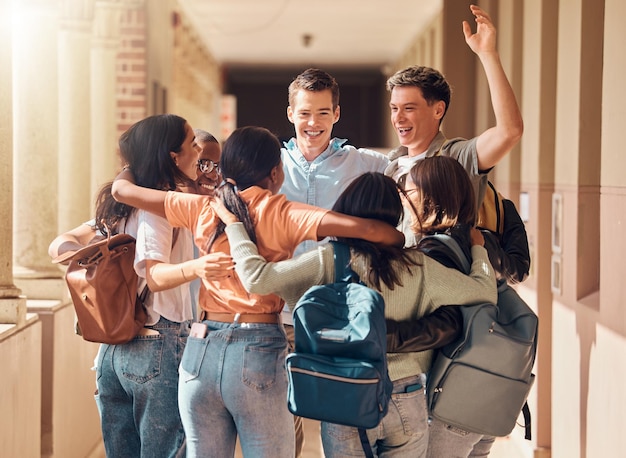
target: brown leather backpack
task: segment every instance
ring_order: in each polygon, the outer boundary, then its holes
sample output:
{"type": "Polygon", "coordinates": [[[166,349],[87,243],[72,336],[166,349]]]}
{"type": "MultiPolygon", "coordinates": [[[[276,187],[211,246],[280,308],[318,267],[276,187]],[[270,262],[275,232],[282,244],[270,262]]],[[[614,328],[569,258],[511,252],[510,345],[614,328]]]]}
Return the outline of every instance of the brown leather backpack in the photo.
{"type": "Polygon", "coordinates": [[[138,277],[134,269],[135,238],[128,234],[123,233],[114,235],[96,237],[90,244],[75,252],[69,252],[54,258],[53,263],[69,263],[65,276],[66,281],[76,312],[80,334],[87,341],[111,344],[121,344],[132,340],[146,323],[147,315],[143,303],[149,291],[147,286],[138,294],[138,277]]]}

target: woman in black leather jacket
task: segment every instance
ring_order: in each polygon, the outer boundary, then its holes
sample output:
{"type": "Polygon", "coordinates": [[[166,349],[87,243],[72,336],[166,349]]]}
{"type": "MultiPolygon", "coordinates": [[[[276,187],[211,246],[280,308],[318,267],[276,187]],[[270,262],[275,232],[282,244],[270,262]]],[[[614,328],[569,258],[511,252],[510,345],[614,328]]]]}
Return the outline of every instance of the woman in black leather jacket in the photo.
{"type": "MultiPolygon", "coordinates": [[[[413,230],[424,235],[446,234],[455,239],[467,258],[471,259],[469,237],[471,226],[460,218],[453,222],[447,218],[446,211],[453,214],[450,204],[470,206],[474,205],[473,191],[468,177],[464,181],[464,171],[457,161],[449,157],[435,156],[417,162],[410,171],[411,178],[420,196],[412,202],[420,202],[420,206],[412,208],[419,217],[415,221],[424,221],[420,228],[413,225],[413,230]],[[461,198],[450,199],[450,190],[462,190],[461,198]]],[[[459,337],[463,327],[460,305],[447,305],[439,308],[433,313],[418,320],[397,322],[387,319],[387,352],[412,352],[440,348],[454,341],[459,337]]],[[[499,284],[504,282],[515,283],[523,281],[528,275],[530,264],[528,242],[524,224],[511,200],[503,199],[504,227],[501,236],[486,229],[482,231],[490,261],[496,273],[499,284]]],[[[429,456],[437,457],[454,447],[482,456],[487,456],[494,441],[494,437],[467,433],[457,437],[446,429],[446,424],[440,421],[435,428],[437,440],[433,438],[433,446],[454,441],[452,446],[429,448],[429,456]]],[[[418,242],[418,248],[446,266],[462,270],[455,260],[457,256],[437,238],[425,237],[418,242]]]]}
{"type": "MultiPolygon", "coordinates": [[[[409,352],[440,348],[458,338],[462,327],[461,313],[456,305],[448,305],[440,308],[419,320],[398,322],[393,320],[387,320],[387,346],[389,352],[409,352]]],[[[504,214],[504,229],[501,235],[485,229],[481,231],[483,234],[490,261],[495,270],[499,282],[506,281],[511,284],[522,282],[527,278],[530,266],[530,256],[527,236],[524,224],[513,202],[503,198],[504,214]]],[[[448,267],[458,268],[455,262],[450,256],[447,247],[433,239],[425,239],[418,243],[419,249],[448,267]]],[[[423,228],[422,234],[445,233],[454,237],[469,257],[469,226],[461,223],[449,228],[423,228]]],[[[417,175],[423,170],[423,166],[418,167],[414,166],[410,173],[417,175]]],[[[421,181],[418,175],[413,178],[416,184],[421,181]]],[[[430,192],[431,200],[438,193],[430,192]]],[[[428,162],[435,158],[427,158],[428,162]]],[[[467,204],[471,204],[468,199],[467,204]]]]}

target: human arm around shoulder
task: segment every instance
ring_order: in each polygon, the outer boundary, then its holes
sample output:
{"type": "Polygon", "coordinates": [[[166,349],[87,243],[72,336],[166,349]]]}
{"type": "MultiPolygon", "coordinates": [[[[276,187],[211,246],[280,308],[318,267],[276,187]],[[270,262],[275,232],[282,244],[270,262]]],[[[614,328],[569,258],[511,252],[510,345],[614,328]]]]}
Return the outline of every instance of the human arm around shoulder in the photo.
{"type": "Polygon", "coordinates": [[[88,223],[84,223],[69,231],[59,235],[50,243],[48,250],[49,255],[53,259],[70,251],[75,252],[89,244],[92,239],[98,235],[95,227],[88,223]]]}
{"type": "MultiPolygon", "coordinates": [[[[424,257],[424,283],[431,300],[435,306],[442,304],[456,304],[439,306],[435,311],[416,320],[405,320],[401,321],[387,320],[387,346],[389,352],[413,352],[437,349],[453,341],[458,337],[462,327],[463,321],[460,306],[484,302],[496,303],[497,294],[494,273],[486,257],[486,250],[482,247],[484,239],[480,231],[473,228],[469,232],[473,262],[469,276],[462,274],[457,268],[447,267],[429,256],[424,257]]],[[[445,250],[437,257],[446,260],[445,250]]],[[[420,246],[420,252],[424,247],[420,246]]]]}
{"type": "Polygon", "coordinates": [[[235,269],[243,286],[248,292],[256,294],[276,294],[280,296],[289,304],[294,304],[299,298],[311,285],[324,283],[324,253],[329,247],[319,247],[294,258],[278,262],[269,262],[259,254],[257,247],[250,239],[242,223],[234,221],[228,222],[224,221],[226,225],[225,231],[229,240],[231,255],[235,263],[235,269]]]}
{"type": "Polygon", "coordinates": [[[519,141],[523,132],[523,119],[515,95],[504,71],[496,46],[496,30],[488,14],[484,10],[472,4],[470,8],[476,19],[477,26],[476,33],[472,33],[471,27],[467,21],[463,21],[463,32],[465,36],[466,43],[479,58],[484,69],[489,87],[496,124],[478,136],[477,145],[478,166],[480,170],[487,170],[496,165],[519,141]]]}
{"type": "Polygon", "coordinates": [[[473,227],[470,234],[472,244],[471,249],[472,260],[470,274],[466,275],[456,269],[446,267],[428,256],[424,256],[424,263],[423,267],[424,279],[428,294],[434,304],[444,304],[471,305],[486,302],[495,304],[497,300],[497,293],[495,272],[489,261],[486,249],[482,246],[484,239],[481,233],[473,227]]]}
{"type": "Polygon", "coordinates": [[[165,217],[165,212],[164,203],[167,192],[143,187],[136,185],[130,169],[125,169],[117,175],[113,183],[111,191],[113,198],[117,201],[133,207],[149,211],[160,216],[165,217]]]}
{"type": "Polygon", "coordinates": [[[392,226],[379,220],[356,217],[332,211],[328,211],[322,218],[318,227],[317,234],[320,240],[326,237],[355,238],[366,240],[375,243],[398,246],[403,246],[405,239],[404,234],[392,226]]]}

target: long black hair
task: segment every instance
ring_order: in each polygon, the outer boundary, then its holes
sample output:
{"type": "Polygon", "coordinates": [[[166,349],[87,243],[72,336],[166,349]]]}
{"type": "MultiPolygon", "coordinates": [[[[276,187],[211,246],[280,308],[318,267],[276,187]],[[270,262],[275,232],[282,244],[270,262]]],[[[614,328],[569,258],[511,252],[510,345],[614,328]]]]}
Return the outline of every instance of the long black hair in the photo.
{"type": "MultiPolygon", "coordinates": [[[[365,218],[380,220],[396,227],[403,217],[403,208],[400,196],[401,190],[393,179],[378,172],[367,172],[353,180],[339,197],[331,210],[349,215],[365,218]]],[[[382,281],[389,289],[393,290],[395,285],[402,286],[399,275],[399,268],[410,270],[410,265],[418,265],[403,248],[373,243],[364,240],[351,238],[349,239],[337,239],[348,244],[359,254],[368,259],[370,268],[367,280],[379,290],[382,281]]]]}
{"type": "MultiPolygon", "coordinates": [[[[236,215],[243,224],[251,240],[256,243],[256,236],[253,222],[250,216],[247,206],[237,193],[252,186],[257,185],[270,176],[272,169],[281,164],[281,149],[279,140],[275,135],[265,128],[253,126],[248,126],[235,129],[224,143],[220,160],[220,168],[224,181],[216,191],[216,196],[221,198],[226,208],[236,215]]],[[[225,224],[220,221],[214,233],[207,244],[209,250],[217,238],[224,233],[225,224]]]]}
{"type": "Polygon", "coordinates": [[[111,192],[113,182],[111,181],[104,184],[100,189],[96,197],[95,205],[96,209],[95,220],[95,228],[105,235],[112,234],[119,232],[121,222],[126,220],[135,209],[113,199],[111,192]]]}
{"type": "MultiPolygon", "coordinates": [[[[188,177],[180,170],[169,152],[180,152],[183,143],[187,135],[188,124],[186,120],[179,116],[171,114],[164,114],[147,117],[134,124],[120,136],[119,143],[120,155],[127,166],[131,168],[135,182],[138,186],[162,190],[174,190],[178,184],[183,184],[189,181],[188,177]]],[[[107,229],[114,233],[119,231],[119,223],[129,217],[137,209],[115,201],[111,195],[112,181],[102,186],[96,198],[96,228],[104,234],[108,233],[107,229]]]]}
{"type": "Polygon", "coordinates": [[[145,118],[132,125],[129,129],[120,136],[119,143],[120,154],[132,171],[136,184],[143,187],[164,190],[174,190],[178,184],[188,182],[189,178],[177,166],[175,160],[171,157],[170,152],[179,153],[187,135],[187,121],[182,117],[172,114],[162,114],[145,118]]]}

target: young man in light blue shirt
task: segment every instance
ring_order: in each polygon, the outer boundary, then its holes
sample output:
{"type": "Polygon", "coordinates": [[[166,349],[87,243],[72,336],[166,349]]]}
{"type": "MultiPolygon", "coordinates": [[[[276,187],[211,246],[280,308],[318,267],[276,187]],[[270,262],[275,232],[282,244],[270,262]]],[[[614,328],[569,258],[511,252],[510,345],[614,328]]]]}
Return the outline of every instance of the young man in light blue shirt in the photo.
{"type": "MultiPolygon", "coordinates": [[[[285,143],[282,149],[282,158],[285,175],[285,181],[280,191],[286,195],[288,199],[330,209],[344,189],[357,177],[366,172],[383,172],[390,162],[385,155],[372,150],[357,148],[346,143],[346,139],[332,138],[332,127],[340,119],[339,87],[335,79],[325,71],[313,68],[309,68],[297,76],[289,86],[289,104],[287,108],[288,119],[294,124],[295,136],[285,143]]],[[[315,247],[315,242],[307,241],[298,247],[296,255],[315,247]]]]}
{"type": "MultiPolygon", "coordinates": [[[[288,87],[289,103],[287,110],[288,119],[294,124],[295,136],[285,143],[282,149],[282,159],[285,176],[285,180],[280,192],[285,194],[289,200],[301,202],[325,208],[331,209],[338,197],[355,178],[366,172],[384,172],[390,162],[385,155],[368,149],[359,149],[346,143],[347,139],[331,138],[333,125],[340,119],[339,87],[335,79],[329,73],[313,68],[309,68],[297,76],[288,87]]],[[[304,439],[301,418],[295,416],[296,440],[296,457],[301,456],[304,439]]],[[[294,340],[291,311],[286,306],[283,315],[283,321],[290,344],[293,348],[294,340]]],[[[295,251],[296,255],[314,248],[317,243],[310,241],[302,243],[295,251]]]]}

